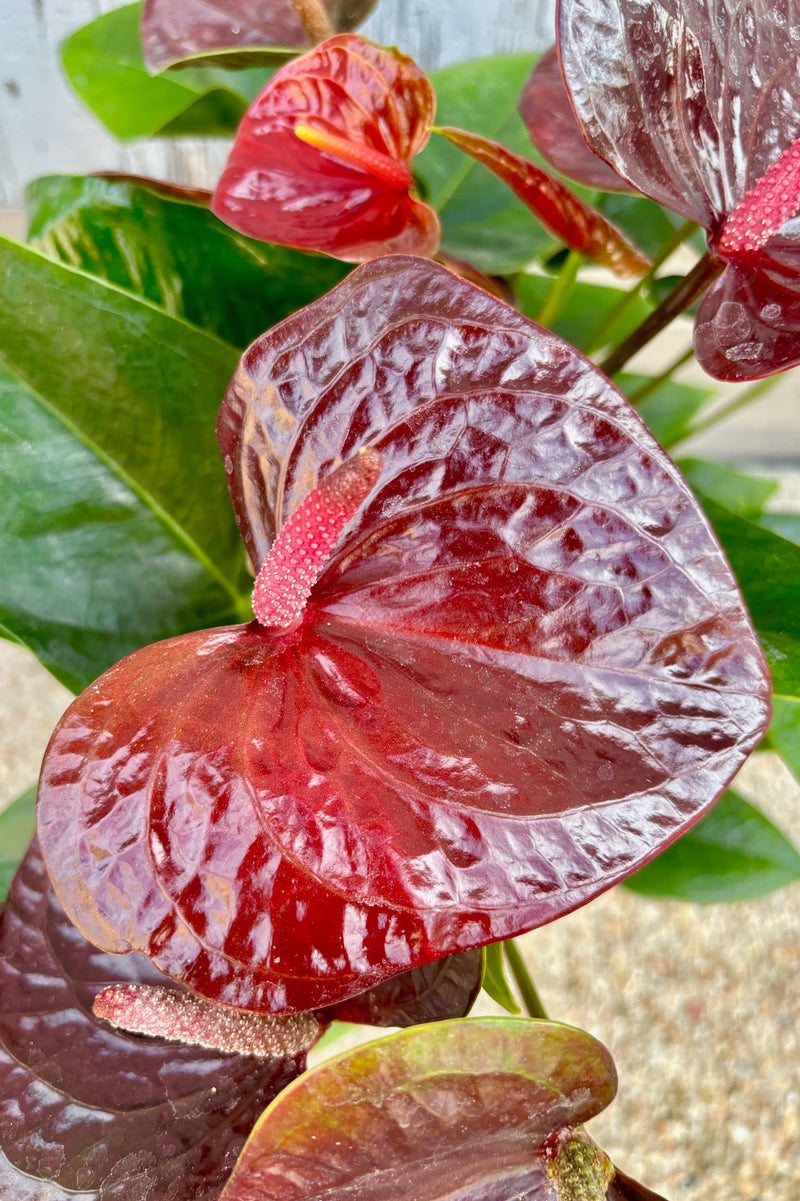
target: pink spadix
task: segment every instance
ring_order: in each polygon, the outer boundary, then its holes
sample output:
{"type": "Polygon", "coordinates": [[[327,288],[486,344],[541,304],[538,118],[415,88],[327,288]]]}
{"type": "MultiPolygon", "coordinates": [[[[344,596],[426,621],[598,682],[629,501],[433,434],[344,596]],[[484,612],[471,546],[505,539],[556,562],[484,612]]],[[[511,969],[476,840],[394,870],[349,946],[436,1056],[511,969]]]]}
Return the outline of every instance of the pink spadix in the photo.
{"type": "Polygon", "coordinates": [[[287,629],[301,618],[312,589],[324,567],[337,540],[377,481],[381,465],[380,452],[366,447],[324,478],[297,508],[278,535],[260,569],[252,594],[253,611],[260,624],[269,628],[287,629]]]}
{"type": "Polygon", "coordinates": [[[800,138],[789,145],[761,178],[748,191],[726,219],[716,243],[717,250],[727,257],[736,258],[757,252],[800,209],[800,138]]]}
{"type": "Polygon", "coordinates": [[[127,1032],[159,1037],[229,1053],[267,1058],[294,1056],[305,1052],[317,1041],[323,1029],[315,1014],[310,1012],[277,1016],[267,1016],[226,1008],[188,993],[157,986],[127,984],[105,988],[95,999],[93,1009],[96,1016],[127,1032]]]}

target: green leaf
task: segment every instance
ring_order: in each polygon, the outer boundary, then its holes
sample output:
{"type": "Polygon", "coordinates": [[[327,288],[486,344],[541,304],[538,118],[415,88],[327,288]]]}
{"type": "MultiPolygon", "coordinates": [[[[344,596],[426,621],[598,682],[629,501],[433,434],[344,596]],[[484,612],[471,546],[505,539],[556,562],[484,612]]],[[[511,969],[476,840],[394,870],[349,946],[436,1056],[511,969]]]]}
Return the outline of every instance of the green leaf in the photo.
{"type": "Polygon", "coordinates": [[[215,68],[200,68],[166,72],[153,78],[149,75],[144,63],[139,34],[140,3],[111,11],[73,33],[62,46],[63,64],[69,81],[82,100],[114,135],[123,140],[156,135],[184,135],[213,136],[233,134],[248,105],[270,76],[263,68],[237,72],[234,85],[226,72],[215,68]]]}
{"type": "Polygon", "coordinates": [[[658,441],[667,449],[691,435],[694,419],[714,394],[713,389],[692,387],[669,380],[661,384],[640,401],[636,399],[637,393],[648,388],[652,381],[651,377],[635,374],[621,374],[615,381],[635,405],[639,414],[658,441]]]}
{"type": "Polygon", "coordinates": [[[769,664],[775,692],[788,697],[800,697],[800,605],[796,602],[800,592],[800,547],[730,511],[714,501],[701,496],[701,501],[737,579],[769,664]]]}
{"type": "Polygon", "coordinates": [[[800,513],[794,512],[770,512],[761,515],[758,520],[759,525],[800,546],[800,513]]]}
{"type": "MultiPolygon", "coordinates": [[[[580,282],[573,286],[553,327],[554,331],[573,345],[580,346],[601,322],[611,314],[621,297],[625,295],[624,290],[580,282]]],[[[536,321],[554,283],[553,278],[525,273],[514,280],[519,306],[525,315],[536,321]]],[[[642,300],[638,298],[609,329],[609,341],[620,341],[643,321],[652,309],[642,300]]]]}
{"type": "Polygon", "coordinates": [[[168,195],[134,181],[94,177],[54,176],[34,181],[27,189],[31,241],[47,255],[149,299],[174,316],[181,317],[242,348],[265,330],[322,295],[342,279],[349,268],[338,261],[246,239],[216,218],[205,205],[184,197],[168,195]]]}
{"type": "Polygon", "coordinates": [[[505,975],[502,951],[502,943],[493,943],[483,948],[484,969],[483,973],[482,986],[484,990],[494,1001],[508,1012],[515,1015],[519,1014],[521,1011],[505,975]]]}
{"type": "Polygon", "coordinates": [[[402,1197],[442,1201],[554,1196],[551,1174],[559,1180],[558,1196],[574,1200],[602,1197],[615,1169],[578,1126],[608,1105],[616,1090],[616,1076],[609,1052],[585,1032],[548,1022],[500,1018],[456,1020],[415,1027],[342,1055],[304,1074],[284,1091],[257,1122],[220,1201],[245,1201],[263,1195],[309,1199],[376,1201],[402,1197]]]}
{"type": "Polygon", "coordinates": [[[769,731],[769,737],[772,744],[782,757],[797,779],[800,780],[800,699],[775,695],[773,699],[773,716],[769,731]]]}
{"type": "Polygon", "coordinates": [[[214,431],[215,414],[239,356],[235,349],[167,315],[153,305],[0,238],[0,592],[0,620],[7,635],[29,647],[67,685],[78,690],[122,655],[159,637],[234,620],[248,609],[237,585],[242,577],[242,549],[232,514],[214,431]]]}
{"type": "Polygon", "coordinates": [[[0,902],[4,901],[14,875],[32,840],[35,830],[35,812],[36,786],[28,790],[0,813],[0,902]]]}
{"type": "Polygon", "coordinates": [[[732,512],[751,520],[762,516],[764,504],[778,487],[778,482],[743,473],[722,462],[692,458],[677,459],[677,464],[694,491],[700,495],[713,500],[732,512]]]}
{"type": "Polygon", "coordinates": [[[658,857],[626,881],[626,887],[645,895],[705,903],[740,900],[759,896],[800,879],[800,856],[783,835],[756,809],[733,792],[726,792],[706,816],[658,857]]]}
{"type": "MultiPolygon", "coordinates": [[[[414,172],[422,178],[428,202],[439,213],[443,229],[442,250],[447,254],[467,260],[486,272],[504,274],[525,268],[540,254],[550,252],[559,245],[532,216],[527,207],[491,172],[435,133],[424,151],[413,161],[414,172]]],[[[483,59],[442,69],[431,74],[437,96],[437,123],[468,129],[497,140],[511,150],[544,165],[534,151],[527,131],[517,111],[518,97],[537,57],[532,55],[515,55],[483,59]]]]}
{"type": "Polygon", "coordinates": [[[683,221],[681,217],[669,212],[650,199],[641,196],[622,193],[604,193],[598,199],[597,206],[606,217],[619,226],[643,252],[653,259],[683,221]]]}

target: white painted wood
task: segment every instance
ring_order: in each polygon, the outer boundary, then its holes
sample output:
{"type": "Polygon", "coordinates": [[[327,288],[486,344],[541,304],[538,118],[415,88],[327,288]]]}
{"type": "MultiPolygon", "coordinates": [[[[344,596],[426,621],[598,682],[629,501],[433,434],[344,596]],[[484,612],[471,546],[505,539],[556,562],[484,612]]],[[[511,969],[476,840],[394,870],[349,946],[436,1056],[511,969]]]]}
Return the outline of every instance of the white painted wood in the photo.
{"type": "MultiPolygon", "coordinates": [[[[101,169],[123,170],[206,186],[212,185],[223,165],[228,147],[223,139],[159,139],[121,147],[82,106],[63,79],[57,46],[70,33],[101,13],[120,6],[119,0],[0,0],[0,209],[20,208],[26,182],[40,175],[59,172],[80,173],[101,169]]],[[[382,0],[361,32],[378,42],[398,46],[428,69],[495,53],[542,48],[552,41],[554,0],[382,0]]]]}

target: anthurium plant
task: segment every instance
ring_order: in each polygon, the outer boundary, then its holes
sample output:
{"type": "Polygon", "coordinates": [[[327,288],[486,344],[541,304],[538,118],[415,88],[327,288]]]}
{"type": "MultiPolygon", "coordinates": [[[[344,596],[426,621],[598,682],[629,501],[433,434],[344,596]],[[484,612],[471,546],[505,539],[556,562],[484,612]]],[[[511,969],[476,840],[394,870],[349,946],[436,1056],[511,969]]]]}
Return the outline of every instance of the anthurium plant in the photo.
{"type": "Polygon", "coordinates": [[[632,376],[621,369],[679,314],[695,310],[695,355],[712,380],[762,381],[800,362],[800,0],[732,7],[723,0],[560,0],[557,44],[549,54],[484,60],[432,74],[353,31],[372,3],[149,0],[102,16],[63,47],[70,81],[108,127],[124,136],[229,133],[231,154],[214,192],[121,175],[47,177],[29,186],[29,243],[0,242],[1,628],[77,694],[53,735],[34,789],[0,816],[4,905],[0,919],[0,1196],[19,1201],[513,1201],[659,1201],[613,1163],[583,1128],[617,1089],[611,1056],[590,1034],[547,1020],[514,939],[621,883],[651,895],[715,901],[754,895],[800,878],[800,854],[729,785],[749,753],[768,744],[800,773],[800,528],[794,516],[764,510],[775,485],[714,462],[670,457],[682,442],[766,385],[719,404],[715,391],[674,382],[675,363],[632,376]],[[401,1030],[306,1071],[307,1051],[346,1022],[401,1030]],[[507,967],[529,1016],[468,1018],[480,990],[519,1014],[507,967]],[[689,269],[676,277],[668,261],[680,246],[689,269]]]}

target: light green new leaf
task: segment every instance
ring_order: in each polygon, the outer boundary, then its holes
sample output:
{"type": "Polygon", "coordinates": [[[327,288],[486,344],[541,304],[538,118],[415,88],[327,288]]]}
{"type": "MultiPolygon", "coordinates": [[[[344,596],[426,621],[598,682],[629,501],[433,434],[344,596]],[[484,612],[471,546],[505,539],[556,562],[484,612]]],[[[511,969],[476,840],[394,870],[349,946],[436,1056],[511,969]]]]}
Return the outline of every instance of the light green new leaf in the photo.
{"type": "Polygon", "coordinates": [[[650,393],[651,377],[627,373],[617,377],[616,382],[623,392],[631,399],[645,423],[661,445],[668,449],[689,436],[696,416],[714,394],[714,390],[686,385],[670,380],[663,382],[650,393]],[[646,398],[637,401],[637,394],[647,387],[648,391],[646,398]]]}
{"type": "Polygon", "coordinates": [[[521,1011],[505,975],[502,948],[502,943],[493,943],[483,948],[484,969],[482,983],[482,987],[489,997],[509,1013],[518,1015],[521,1011]]]}
{"type": "Polygon", "coordinates": [[[782,757],[797,779],[800,780],[800,700],[781,696],[773,696],[773,716],[769,731],[769,740],[782,757]]]}
{"type": "Polygon", "coordinates": [[[133,4],[109,12],[73,33],[62,46],[63,64],[69,81],[81,99],[116,137],[125,140],[156,135],[181,135],[216,136],[234,133],[248,105],[269,78],[270,72],[259,68],[237,72],[234,76],[215,68],[199,68],[176,71],[169,70],[156,77],[149,76],[144,62],[139,33],[140,4],[133,4]]]}
{"type": "Polygon", "coordinates": [[[645,895],[705,903],[740,900],[759,896],[800,879],[800,856],[779,830],[756,809],[733,792],[727,792],[706,816],[654,860],[627,880],[626,887],[645,895]]]}
{"type": "MultiPolygon", "coordinates": [[[[556,333],[575,346],[580,346],[599,323],[610,315],[625,292],[619,289],[580,282],[573,286],[552,328],[556,333]]],[[[525,274],[514,280],[519,306],[525,315],[536,321],[554,283],[552,278],[540,275],[525,274]]],[[[609,329],[609,340],[622,340],[648,316],[652,307],[638,298],[609,329]]]]}

